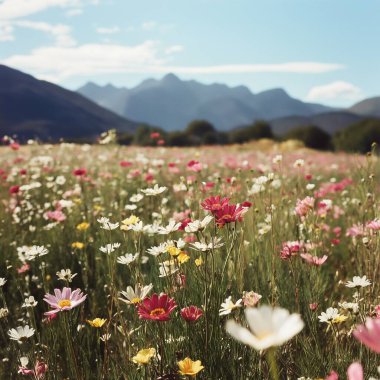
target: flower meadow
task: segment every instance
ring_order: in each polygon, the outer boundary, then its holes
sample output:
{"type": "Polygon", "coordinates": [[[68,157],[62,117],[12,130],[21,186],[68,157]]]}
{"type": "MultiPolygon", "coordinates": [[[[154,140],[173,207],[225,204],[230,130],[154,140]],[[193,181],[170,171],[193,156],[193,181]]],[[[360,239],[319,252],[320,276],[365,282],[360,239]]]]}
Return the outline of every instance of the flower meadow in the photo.
{"type": "Polygon", "coordinates": [[[380,211],[377,196],[379,189],[379,161],[373,152],[364,156],[315,152],[304,149],[283,149],[278,145],[261,147],[255,143],[238,146],[190,148],[95,146],[62,143],[58,145],[12,145],[1,148],[0,178],[0,296],[0,375],[2,379],[217,379],[347,379],[352,380],[379,379],[380,351],[379,243],[380,211]]]}

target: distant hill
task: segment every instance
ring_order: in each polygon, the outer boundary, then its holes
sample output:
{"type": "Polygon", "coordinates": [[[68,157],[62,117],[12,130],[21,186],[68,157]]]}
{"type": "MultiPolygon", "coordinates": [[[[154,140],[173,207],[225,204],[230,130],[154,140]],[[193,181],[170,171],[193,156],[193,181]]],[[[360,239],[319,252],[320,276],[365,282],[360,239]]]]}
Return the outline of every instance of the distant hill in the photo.
{"type": "Polygon", "coordinates": [[[104,131],[114,128],[120,131],[133,131],[137,127],[137,123],[127,120],[87,99],[76,92],[70,91],[45,81],[38,80],[31,76],[0,64],[0,135],[13,135],[17,134],[20,139],[37,138],[47,141],[55,141],[61,138],[70,139],[78,139],[82,138],[93,139],[104,131]]]}
{"type": "Polygon", "coordinates": [[[276,119],[269,121],[274,135],[281,136],[285,135],[289,131],[294,128],[313,125],[319,127],[331,135],[340,130],[345,128],[366,118],[366,117],[343,111],[336,111],[332,112],[326,112],[308,117],[302,116],[293,116],[276,119]]]}
{"type": "Polygon", "coordinates": [[[168,131],[184,129],[188,123],[195,119],[205,119],[211,122],[218,130],[228,130],[237,126],[251,123],[259,118],[269,120],[282,117],[293,116],[311,116],[317,113],[330,112],[332,108],[317,104],[306,103],[291,97],[282,89],[274,89],[254,94],[246,86],[229,87],[223,84],[216,84],[206,85],[193,80],[183,81],[173,74],[168,74],[160,80],[148,79],[132,89],[114,87],[113,85],[98,86],[93,83],[89,83],[78,89],[79,93],[99,104],[125,117],[159,126],[168,131]]]}
{"type": "Polygon", "coordinates": [[[368,116],[380,117],[380,97],[372,97],[374,98],[369,98],[362,101],[356,104],[349,108],[349,112],[350,111],[357,114],[368,116]]]}

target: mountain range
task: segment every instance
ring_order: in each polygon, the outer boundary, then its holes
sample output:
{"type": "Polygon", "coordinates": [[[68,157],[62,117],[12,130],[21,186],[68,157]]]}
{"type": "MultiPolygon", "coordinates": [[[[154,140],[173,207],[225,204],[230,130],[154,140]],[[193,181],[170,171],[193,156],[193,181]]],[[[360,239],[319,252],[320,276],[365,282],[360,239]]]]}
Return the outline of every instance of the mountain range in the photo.
{"type": "Polygon", "coordinates": [[[62,138],[70,139],[75,138],[95,139],[101,133],[112,128],[122,131],[134,131],[139,123],[130,121],[100,106],[77,93],[45,81],[39,80],[29,75],[0,64],[0,135],[16,135],[23,140],[36,137],[44,141],[56,141],[62,138]]]}
{"type": "Polygon", "coordinates": [[[207,119],[219,130],[224,131],[249,124],[258,119],[267,120],[275,134],[281,136],[294,127],[309,125],[316,125],[331,134],[356,122],[369,117],[380,118],[380,97],[366,99],[346,109],[336,109],[318,104],[303,102],[290,96],[282,89],[274,89],[254,94],[245,86],[230,87],[223,84],[203,84],[193,80],[183,81],[173,74],[168,74],[159,80],[148,79],[132,89],[114,87],[113,85],[100,86],[94,83],[87,83],[76,92],[69,90],[0,64],[0,135],[16,135],[22,139],[37,137],[44,141],[56,141],[60,139],[80,139],[93,140],[103,132],[110,129],[115,129],[121,132],[133,132],[142,122],[162,128],[168,131],[184,129],[190,121],[197,119],[207,119]]]}

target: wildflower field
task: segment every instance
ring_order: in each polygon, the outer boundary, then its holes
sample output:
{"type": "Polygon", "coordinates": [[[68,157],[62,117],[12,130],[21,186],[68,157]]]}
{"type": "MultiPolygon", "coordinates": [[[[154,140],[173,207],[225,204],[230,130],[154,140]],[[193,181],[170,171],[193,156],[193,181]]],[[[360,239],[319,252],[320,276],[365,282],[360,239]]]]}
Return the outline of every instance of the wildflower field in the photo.
{"type": "Polygon", "coordinates": [[[0,264],[1,324],[0,373],[1,379],[182,379],[344,379],[357,380],[380,377],[376,367],[380,365],[379,230],[379,163],[375,154],[362,156],[297,149],[282,150],[279,145],[261,147],[256,144],[226,147],[180,148],[148,148],[60,144],[2,147],[0,159],[0,264]]]}

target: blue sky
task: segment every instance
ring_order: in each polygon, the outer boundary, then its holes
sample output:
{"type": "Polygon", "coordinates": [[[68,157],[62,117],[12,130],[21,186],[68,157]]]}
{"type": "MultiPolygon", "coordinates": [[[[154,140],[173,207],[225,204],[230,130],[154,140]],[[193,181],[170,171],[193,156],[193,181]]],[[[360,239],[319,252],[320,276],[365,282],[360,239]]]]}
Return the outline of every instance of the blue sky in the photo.
{"type": "Polygon", "coordinates": [[[254,92],[281,86],[292,96],[305,100],[340,106],[350,105],[366,97],[380,95],[380,51],[379,47],[380,25],[378,19],[380,12],[380,0],[145,0],[0,0],[0,62],[74,90],[89,80],[101,84],[111,83],[118,86],[132,87],[148,77],[161,78],[166,72],[174,72],[182,79],[195,79],[205,83],[217,82],[232,85],[244,84],[254,92]]]}

